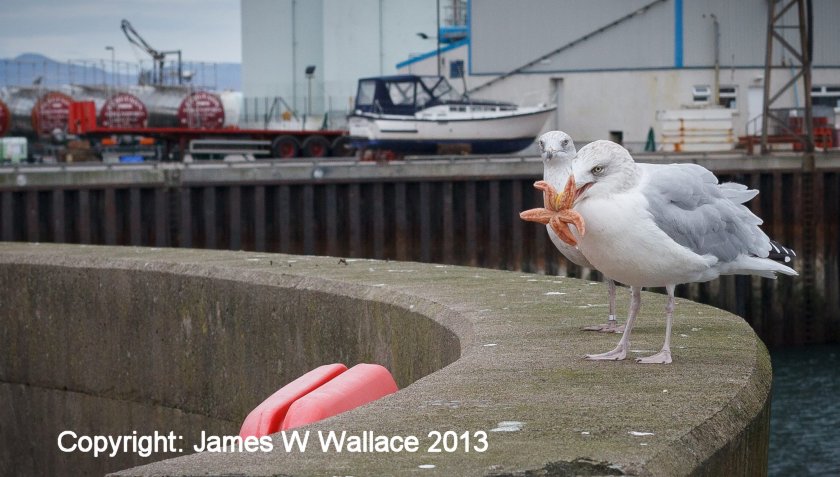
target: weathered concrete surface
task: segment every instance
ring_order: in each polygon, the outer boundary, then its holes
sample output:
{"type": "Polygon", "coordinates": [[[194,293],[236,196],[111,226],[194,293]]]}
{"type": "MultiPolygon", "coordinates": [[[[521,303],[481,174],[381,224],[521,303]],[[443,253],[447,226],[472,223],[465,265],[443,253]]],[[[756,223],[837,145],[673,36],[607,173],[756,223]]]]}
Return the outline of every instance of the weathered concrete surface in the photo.
{"type": "MultiPolygon", "coordinates": [[[[765,475],[771,374],[767,350],[743,320],[719,310],[680,300],[674,325],[673,365],[643,366],[631,362],[606,363],[582,361],[583,353],[610,350],[618,337],[578,332],[579,327],[605,318],[605,286],[584,281],[459,267],[362,260],[339,263],[339,259],[212,251],[2,244],[0,250],[0,319],[3,323],[0,356],[0,396],[12,406],[0,406],[0,437],[0,467],[24,473],[78,473],[80,464],[111,470],[106,460],[58,453],[55,442],[57,431],[77,425],[80,433],[169,432],[183,435],[186,449],[195,444],[195,430],[234,434],[249,409],[290,378],[327,361],[380,362],[396,373],[401,392],[306,429],[419,436],[422,448],[416,453],[378,454],[322,453],[314,433],[307,453],[284,452],[278,434],[273,452],[187,455],[120,472],[124,475],[246,474],[251,475],[575,475],[579,474],[692,475],[765,475]],[[428,453],[429,431],[490,431],[501,421],[522,421],[525,427],[515,432],[489,432],[487,452],[428,453]],[[632,431],[654,433],[639,438],[632,431]]],[[[646,293],[631,349],[650,353],[662,346],[664,297],[646,293]]]]}

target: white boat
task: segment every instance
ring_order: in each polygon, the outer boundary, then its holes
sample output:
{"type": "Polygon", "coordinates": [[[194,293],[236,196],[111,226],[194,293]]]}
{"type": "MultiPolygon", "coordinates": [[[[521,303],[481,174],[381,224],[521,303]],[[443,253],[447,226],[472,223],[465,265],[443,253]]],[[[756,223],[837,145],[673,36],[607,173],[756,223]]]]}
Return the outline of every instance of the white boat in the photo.
{"type": "Polygon", "coordinates": [[[434,154],[449,148],[457,148],[462,151],[479,154],[508,153],[519,151],[531,145],[556,106],[542,105],[523,107],[508,103],[469,99],[459,95],[443,77],[429,76],[401,75],[359,79],[354,113],[349,118],[349,133],[352,146],[358,149],[374,149],[389,150],[399,153],[434,154]]]}

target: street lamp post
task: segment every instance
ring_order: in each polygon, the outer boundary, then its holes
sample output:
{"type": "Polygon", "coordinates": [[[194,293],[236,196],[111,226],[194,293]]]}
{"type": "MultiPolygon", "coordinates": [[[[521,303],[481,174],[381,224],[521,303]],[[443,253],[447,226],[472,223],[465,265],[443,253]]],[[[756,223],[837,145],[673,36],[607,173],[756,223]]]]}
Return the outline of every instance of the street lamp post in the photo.
{"type": "Polygon", "coordinates": [[[417,34],[421,39],[426,40],[434,38],[437,43],[436,50],[436,61],[437,65],[436,68],[438,76],[441,76],[441,71],[440,44],[440,40],[439,35],[433,37],[423,32],[418,32],[417,34]]]}
{"type": "Polygon", "coordinates": [[[440,46],[440,0],[437,0],[436,5],[436,21],[437,25],[436,34],[436,52],[437,74],[439,78],[441,75],[440,67],[441,69],[440,46]]]}
{"type": "Polygon", "coordinates": [[[111,83],[112,87],[115,87],[116,80],[115,69],[115,50],[113,46],[106,46],[105,49],[110,51],[111,55],[111,83]]]}
{"type": "Polygon", "coordinates": [[[316,67],[315,65],[310,65],[306,67],[305,71],[308,81],[308,86],[307,109],[307,116],[311,116],[312,104],[312,82],[314,74],[316,67]]]}
{"type": "Polygon", "coordinates": [[[713,21],[714,31],[714,83],[713,102],[713,106],[718,107],[720,100],[720,59],[719,61],[720,53],[720,33],[719,22],[715,14],[709,14],[713,21]]]}

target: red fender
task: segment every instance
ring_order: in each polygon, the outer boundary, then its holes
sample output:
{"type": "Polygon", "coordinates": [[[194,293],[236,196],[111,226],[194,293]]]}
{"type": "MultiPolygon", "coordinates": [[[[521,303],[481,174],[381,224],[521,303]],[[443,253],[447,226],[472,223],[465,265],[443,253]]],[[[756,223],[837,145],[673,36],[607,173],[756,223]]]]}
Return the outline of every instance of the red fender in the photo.
{"type": "Polygon", "coordinates": [[[294,402],[289,408],[280,429],[285,430],[291,429],[315,422],[353,409],[398,391],[396,383],[388,370],[382,366],[374,364],[358,364],[294,402]]]}
{"type": "Polygon", "coordinates": [[[288,384],[273,394],[251,411],[242,424],[239,435],[244,439],[249,436],[260,437],[274,433],[279,432],[290,406],[296,401],[334,378],[348,370],[344,364],[331,364],[321,366],[307,373],[288,384]]]}

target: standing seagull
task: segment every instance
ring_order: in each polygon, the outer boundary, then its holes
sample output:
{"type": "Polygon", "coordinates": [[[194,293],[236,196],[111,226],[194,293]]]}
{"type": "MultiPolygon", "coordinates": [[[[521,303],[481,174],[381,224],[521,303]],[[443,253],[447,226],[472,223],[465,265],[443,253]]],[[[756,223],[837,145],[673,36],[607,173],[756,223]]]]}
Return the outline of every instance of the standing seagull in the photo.
{"type": "MultiPolygon", "coordinates": [[[[578,239],[579,249],[591,264],[608,276],[631,286],[631,304],[625,331],[616,348],[608,352],[585,356],[591,360],[620,360],[626,357],[630,336],[640,305],[640,287],[666,287],[668,297],[665,340],[662,350],[653,356],[636,359],[641,363],[671,363],[670,340],[673,310],[675,305],[674,292],[676,284],[708,281],[727,274],[752,274],[774,279],[776,273],[798,275],[793,269],[769,259],[771,249],[779,249],[758,226],[763,222],[741,203],[758,193],[738,184],[719,184],[713,173],[697,164],[637,165],[625,148],[615,145],[601,144],[586,151],[582,149],[573,163],[573,173],[568,180],[576,188],[574,208],[585,220],[586,233],[578,239]]],[[[774,256],[787,260],[786,253],[774,256]]]]}
{"type": "MultiPolygon", "coordinates": [[[[537,138],[544,165],[544,175],[543,180],[557,190],[561,190],[567,182],[572,170],[572,163],[577,153],[574,143],[569,135],[561,131],[550,131],[537,138]]],[[[569,244],[562,240],[553,229],[551,225],[546,224],[547,231],[552,242],[562,255],[576,265],[587,268],[594,268],[577,247],[569,244]]],[[[616,284],[612,279],[607,278],[609,305],[608,323],[584,327],[584,330],[621,333],[624,326],[618,326],[616,321],[615,308],[616,284]]],[[[583,151],[588,147],[584,146],[583,151]]]]}

